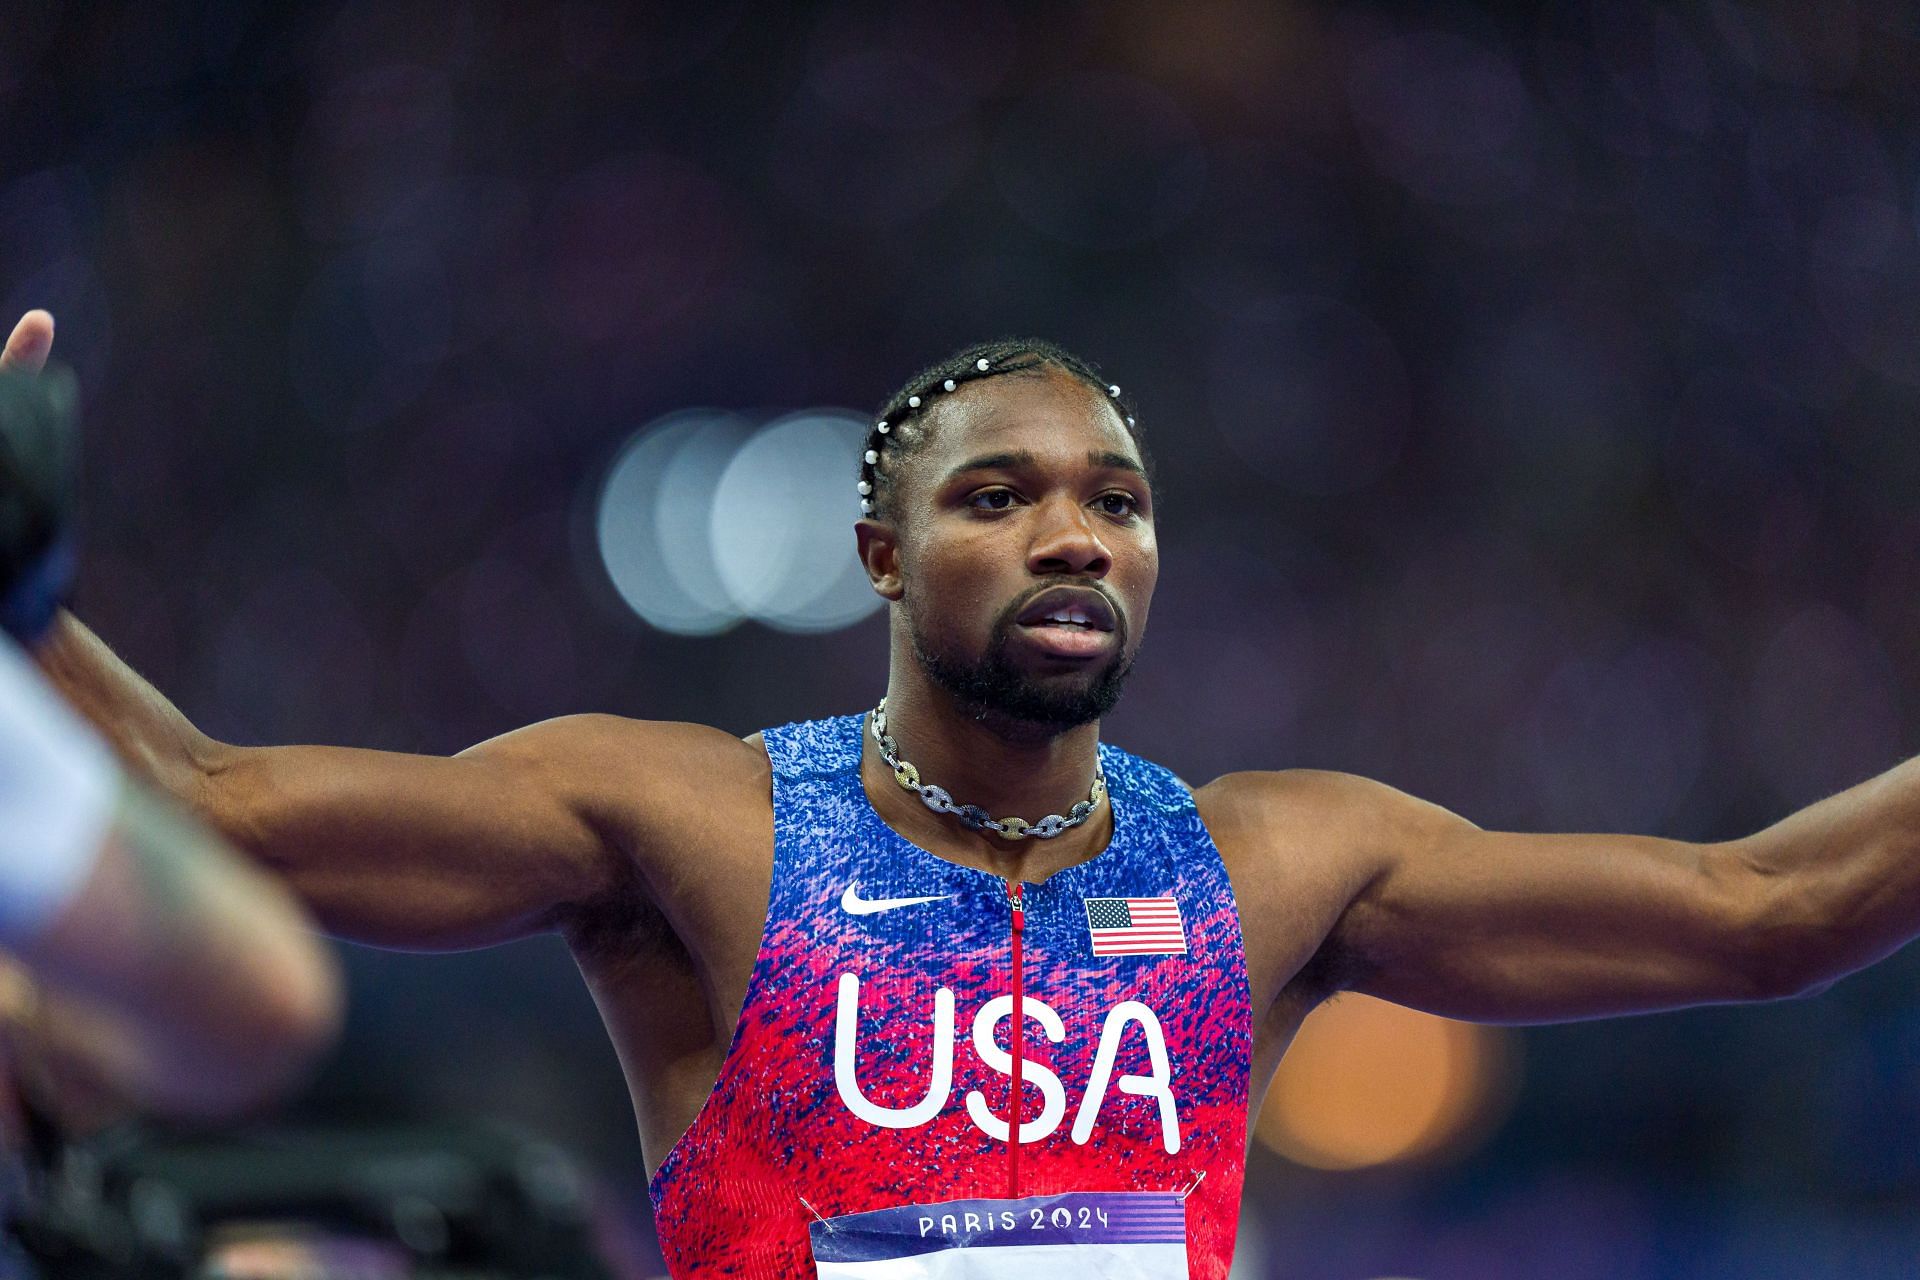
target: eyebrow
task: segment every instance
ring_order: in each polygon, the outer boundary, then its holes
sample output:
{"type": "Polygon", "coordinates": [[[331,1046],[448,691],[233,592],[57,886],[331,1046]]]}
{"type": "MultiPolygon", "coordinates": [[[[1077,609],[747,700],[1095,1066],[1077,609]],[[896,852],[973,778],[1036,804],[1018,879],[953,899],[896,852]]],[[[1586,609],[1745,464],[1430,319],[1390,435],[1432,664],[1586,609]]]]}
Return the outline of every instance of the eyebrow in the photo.
{"type": "MultiPolygon", "coordinates": [[[[1037,457],[1032,451],[1023,450],[982,455],[966,460],[950,470],[947,477],[948,482],[971,472],[1029,467],[1037,464],[1037,457]]],[[[1087,455],[1088,464],[1100,468],[1126,471],[1144,478],[1144,469],[1136,460],[1124,454],[1113,451],[1090,450],[1087,455]]]]}
{"type": "Polygon", "coordinates": [[[1091,465],[1102,468],[1127,471],[1145,479],[1145,472],[1140,463],[1127,455],[1112,451],[1089,451],[1088,460],[1091,465]]]}

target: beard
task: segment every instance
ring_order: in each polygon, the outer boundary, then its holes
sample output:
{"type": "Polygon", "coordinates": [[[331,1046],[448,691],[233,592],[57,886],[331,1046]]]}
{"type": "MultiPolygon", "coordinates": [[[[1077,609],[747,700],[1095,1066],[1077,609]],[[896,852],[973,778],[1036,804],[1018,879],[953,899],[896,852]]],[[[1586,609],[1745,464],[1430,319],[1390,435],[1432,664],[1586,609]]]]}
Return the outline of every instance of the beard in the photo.
{"type": "Polygon", "coordinates": [[[908,608],[909,631],[916,659],[928,676],[974,718],[1056,733],[1100,720],[1118,703],[1133,660],[1126,650],[1125,620],[1116,620],[1120,642],[1112,659],[1092,674],[1043,680],[1019,669],[1010,656],[1013,628],[1023,600],[1009,606],[995,622],[987,649],[976,659],[941,652],[922,627],[917,611],[908,608]]]}

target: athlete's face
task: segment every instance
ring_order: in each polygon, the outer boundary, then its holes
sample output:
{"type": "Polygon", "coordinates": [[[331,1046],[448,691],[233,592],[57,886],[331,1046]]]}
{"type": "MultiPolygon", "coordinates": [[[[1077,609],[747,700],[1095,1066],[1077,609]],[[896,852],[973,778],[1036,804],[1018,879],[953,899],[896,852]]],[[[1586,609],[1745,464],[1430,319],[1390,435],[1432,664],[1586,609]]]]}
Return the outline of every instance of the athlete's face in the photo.
{"type": "Polygon", "coordinates": [[[926,418],[926,443],[902,462],[895,492],[892,537],[862,535],[863,552],[878,591],[897,602],[921,668],[968,707],[1034,725],[1064,729],[1100,718],[1115,702],[1144,630],[1158,566],[1151,497],[1138,448],[1106,397],[1069,375],[1044,367],[1037,372],[985,378],[941,399],[926,418]]]}

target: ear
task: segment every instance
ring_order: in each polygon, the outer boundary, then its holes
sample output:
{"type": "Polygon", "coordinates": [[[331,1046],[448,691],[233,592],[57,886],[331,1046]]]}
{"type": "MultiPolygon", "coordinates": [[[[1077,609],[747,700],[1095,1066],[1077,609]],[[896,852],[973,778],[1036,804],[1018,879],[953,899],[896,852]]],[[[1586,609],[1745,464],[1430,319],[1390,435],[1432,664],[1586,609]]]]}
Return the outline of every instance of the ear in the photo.
{"type": "Polygon", "coordinates": [[[856,522],[855,529],[859,556],[874,591],[883,598],[893,602],[901,599],[905,591],[899,564],[899,551],[896,528],[891,522],[864,517],[856,522]]]}

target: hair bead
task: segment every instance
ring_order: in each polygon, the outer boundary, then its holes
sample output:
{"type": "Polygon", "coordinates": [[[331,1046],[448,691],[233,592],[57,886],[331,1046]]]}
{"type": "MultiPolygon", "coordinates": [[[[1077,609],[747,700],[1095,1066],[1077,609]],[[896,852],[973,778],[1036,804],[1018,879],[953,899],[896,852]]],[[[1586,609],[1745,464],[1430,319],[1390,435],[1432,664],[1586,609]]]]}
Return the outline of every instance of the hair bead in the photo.
{"type": "MultiPolygon", "coordinates": [[[[957,392],[962,383],[1043,365],[1069,375],[1094,392],[1103,388],[1130,433],[1139,429],[1119,383],[1104,382],[1101,372],[1081,358],[1043,339],[1026,342],[1007,340],[978,344],[969,355],[963,350],[912,375],[883,403],[883,411],[900,414],[899,421],[912,425],[942,394],[957,392]]],[[[890,473],[907,460],[895,455],[900,448],[911,452],[919,445],[925,423],[890,445],[887,438],[898,423],[882,419],[875,423],[861,449],[863,462],[858,472],[863,509],[878,505],[882,456],[887,453],[890,473]]]]}
{"type": "Polygon", "coordinates": [[[871,483],[863,479],[857,483],[857,491],[863,498],[871,495],[873,488],[871,483]]]}

